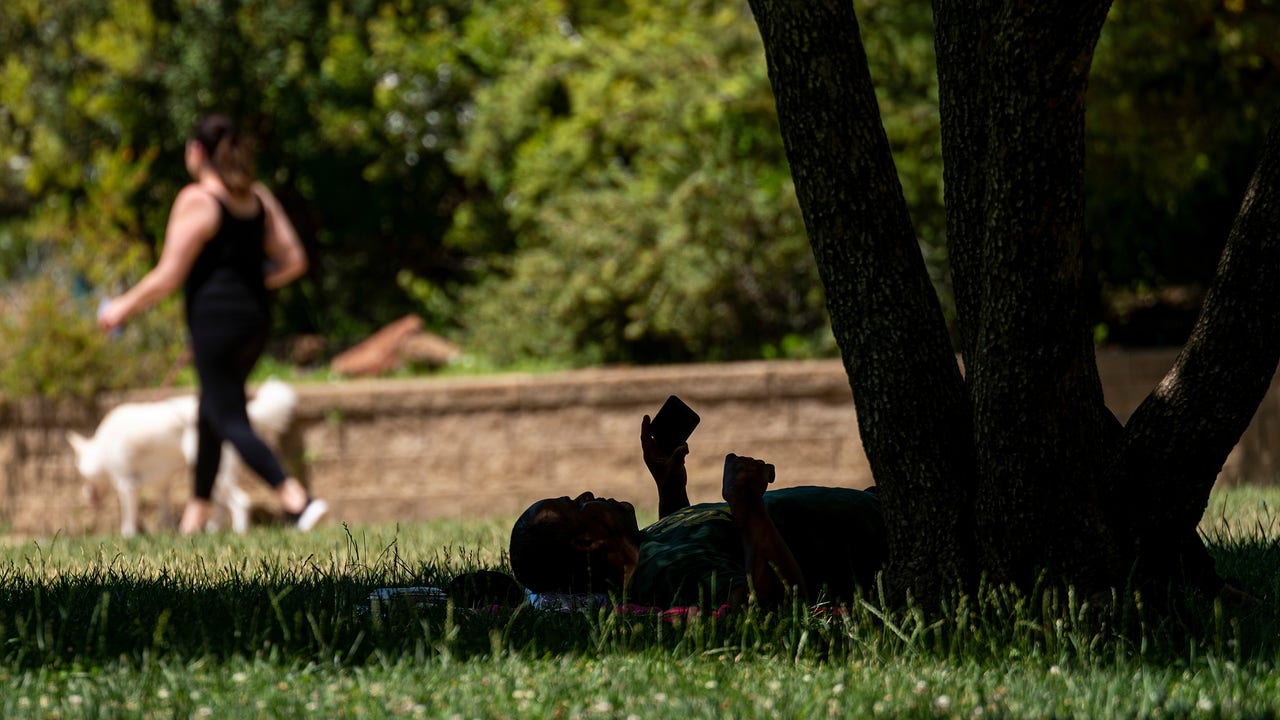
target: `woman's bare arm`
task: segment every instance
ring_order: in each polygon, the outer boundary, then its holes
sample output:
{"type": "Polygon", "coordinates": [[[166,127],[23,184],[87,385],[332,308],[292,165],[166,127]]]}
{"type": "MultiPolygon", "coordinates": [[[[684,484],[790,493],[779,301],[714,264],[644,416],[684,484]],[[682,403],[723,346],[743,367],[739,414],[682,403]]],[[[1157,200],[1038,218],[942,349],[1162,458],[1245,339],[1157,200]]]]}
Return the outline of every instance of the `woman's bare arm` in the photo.
{"type": "Polygon", "coordinates": [[[273,265],[264,279],[266,287],[270,290],[280,288],[300,277],[306,272],[308,265],[307,256],[295,229],[278,200],[266,186],[259,183],[254,185],[254,192],[262,203],[266,217],[264,244],[266,255],[273,265]]]}
{"type": "Polygon", "coordinates": [[[216,232],[220,222],[220,210],[216,200],[205,191],[190,184],[179,193],[170,212],[161,254],[156,266],[131,288],[105,305],[99,314],[98,323],[103,330],[112,330],[120,326],[128,317],[149,307],[178,289],[186,279],[203,246],[216,232]]]}

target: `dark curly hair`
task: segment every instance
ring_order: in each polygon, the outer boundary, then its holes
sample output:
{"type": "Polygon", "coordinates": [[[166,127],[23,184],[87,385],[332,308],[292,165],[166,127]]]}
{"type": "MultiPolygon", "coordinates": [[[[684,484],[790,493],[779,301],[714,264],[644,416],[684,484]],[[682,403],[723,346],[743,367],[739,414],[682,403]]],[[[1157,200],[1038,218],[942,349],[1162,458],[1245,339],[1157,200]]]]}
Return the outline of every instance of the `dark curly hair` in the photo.
{"type": "Polygon", "coordinates": [[[573,543],[579,532],[553,510],[541,508],[540,503],[533,503],[518,519],[512,529],[509,554],[513,574],[520,583],[533,592],[553,592],[582,593],[608,590],[608,579],[612,573],[603,560],[584,550],[574,547],[573,543]]]}

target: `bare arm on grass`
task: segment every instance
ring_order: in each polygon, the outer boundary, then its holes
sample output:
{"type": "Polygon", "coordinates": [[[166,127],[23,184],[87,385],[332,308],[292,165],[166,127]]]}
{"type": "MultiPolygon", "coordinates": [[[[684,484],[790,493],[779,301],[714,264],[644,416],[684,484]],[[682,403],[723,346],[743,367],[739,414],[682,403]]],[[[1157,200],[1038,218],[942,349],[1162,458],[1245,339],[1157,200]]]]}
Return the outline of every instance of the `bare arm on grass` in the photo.
{"type": "MultiPolygon", "coordinates": [[[[728,454],[726,458],[722,488],[722,494],[732,513],[734,526],[742,542],[745,569],[758,601],[763,607],[776,607],[791,589],[795,588],[802,596],[808,596],[804,575],[790,549],[770,517],[763,499],[764,492],[775,477],[774,466],[760,460],[728,454]]],[[[735,596],[733,604],[739,604],[745,597],[735,596]]]]}

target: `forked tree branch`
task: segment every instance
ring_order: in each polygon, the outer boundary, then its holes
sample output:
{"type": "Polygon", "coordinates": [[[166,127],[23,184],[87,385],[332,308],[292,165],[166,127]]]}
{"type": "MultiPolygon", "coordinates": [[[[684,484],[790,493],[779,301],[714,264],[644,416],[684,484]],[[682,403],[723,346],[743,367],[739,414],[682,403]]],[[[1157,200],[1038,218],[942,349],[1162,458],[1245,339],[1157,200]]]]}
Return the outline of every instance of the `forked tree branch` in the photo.
{"type": "Polygon", "coordinates": [[[1133,414],[1126,426],[1122,460],[1128,503],[1119,509],[1134,518],[1140,535],[1158,538],[1165,533],[1196,526],[1207,504],[1208,495],[1225,460],[1251,420],[1268,389],[1280,358],[1280,113],[1272,121],[1263,152],[1229,236],[1216,273],[1190,337],[1170,371],[1133,414]]]}

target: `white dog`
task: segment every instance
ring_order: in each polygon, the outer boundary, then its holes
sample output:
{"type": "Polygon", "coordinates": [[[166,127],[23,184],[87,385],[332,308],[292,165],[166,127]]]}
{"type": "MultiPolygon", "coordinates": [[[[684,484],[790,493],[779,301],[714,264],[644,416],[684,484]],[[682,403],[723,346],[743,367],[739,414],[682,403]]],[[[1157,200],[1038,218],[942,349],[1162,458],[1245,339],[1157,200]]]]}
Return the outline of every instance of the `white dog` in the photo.
{"type": "MultiPolygon", "coordinates": [[[[77,469],[86,480],[85,492],[96,506],[100,494],[99,487],[105,477],[114,485],[120,504],[122,534],[127,537],[136,534],[138,527],[139,487],[151,483],[160,489],[162,513],[168,518],[167,493],[172,476],[188,470],[194,465],[197,445],[197,399],[193,396],[182,396],[159,401],[121,404],[106,414],[91,439],[70,431],[67,437],[75,453],[77,469]]],[[[291,422],[298,397],[290,386],[278,380],[271,379],[263,383],[247,406],[247,412],[256,431],[269,442],[276,442],[291,422]]],[[[249,525],[249,495],[238,486],[237,474],[242,462],[229,443],[224,443],[219,471],[213,487],[212,501],[228,511],[233,531],[244,533],[249,525]]]]}

